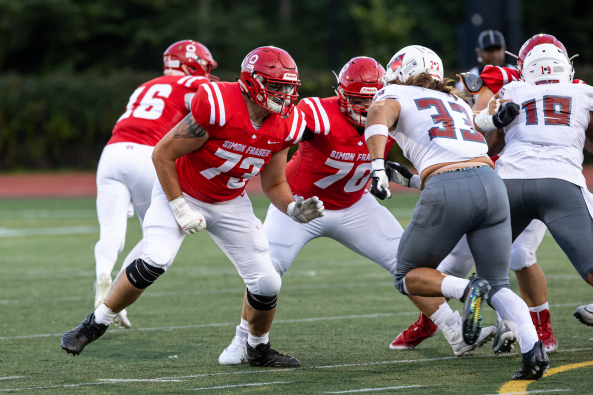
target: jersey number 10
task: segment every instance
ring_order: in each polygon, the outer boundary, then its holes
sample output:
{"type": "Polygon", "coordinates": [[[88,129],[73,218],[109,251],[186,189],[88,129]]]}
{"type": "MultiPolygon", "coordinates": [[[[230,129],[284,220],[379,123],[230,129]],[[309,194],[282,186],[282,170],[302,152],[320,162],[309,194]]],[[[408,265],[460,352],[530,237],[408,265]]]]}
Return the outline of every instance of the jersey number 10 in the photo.
{"type": "MultiPolygon", "coordinates": [[[[544,118],[545,125],[561,125],[570,126],[571,101],[572,102],[570,97],[558,96],[543,96],[544,118]]],[[[526,125],[537,125],[538,123],[536,99],[532,99],[522,103],[521,106],[526,112],[526,125]]]]}

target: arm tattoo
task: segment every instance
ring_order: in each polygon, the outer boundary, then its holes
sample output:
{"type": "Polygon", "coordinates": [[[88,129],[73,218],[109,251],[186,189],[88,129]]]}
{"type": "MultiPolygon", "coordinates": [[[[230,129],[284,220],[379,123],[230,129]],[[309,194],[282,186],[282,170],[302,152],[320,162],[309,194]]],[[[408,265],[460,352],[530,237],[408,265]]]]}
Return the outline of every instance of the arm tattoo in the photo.
{"type": "Polygon", "coordinates": [[[176,126],[174,133],[174,138],[196,138],[203,137],[207,135],[207,131],[201,126],[197,123],[190,113],[181,123],[176,126]]]}

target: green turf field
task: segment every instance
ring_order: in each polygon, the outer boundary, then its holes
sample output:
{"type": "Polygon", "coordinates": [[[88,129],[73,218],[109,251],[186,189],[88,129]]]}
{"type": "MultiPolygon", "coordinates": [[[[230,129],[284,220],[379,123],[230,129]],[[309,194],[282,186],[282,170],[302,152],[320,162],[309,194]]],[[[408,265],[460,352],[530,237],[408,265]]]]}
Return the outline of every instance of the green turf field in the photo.
{"type": "MultiPolygon", "coordinates": [[[[251,369],[247,365],[228,367],[218,366],[218,355],[231,342],[240,313],[245,286],[232,265],[205,232],[187,237],[172,267],[128,310],[133,329],[124,331],[113,328],[76,358],[60,350],[60,335],[79,324],[93,308],[94,246],[99,235],[93,199],[0,201],[0,392],[21,389],[19,393],[64,394],[76,393],[115,394],[189,393],[197,389],[206,394],[312,394],[361,392],[407,394],[496,394],[518,368],[521,356],[493,357],[490,344],[469,357],[454,358],[445,338],[439,334],[412,351],[392,351],[387,348],[392,339],[418,317],[414,306],[394,289],[391,277],[380,267],[328,239],[318,239],[304,248],[285,277],[271,334],[272,347],[301,359],[302,368],[294,370],[251,369]]],[[[593,328],[584,326],[571,316],[576,306],[593,301],[593,291],[582,281],[551,237],[547,236],[537,254],[548,280],[552,320],[561,351],[551,356],[551,368],[593,360],[593,328]]],[[[593,393],[593,365],[561,372],[529,385],[527,391],[552,392],[593,393]]],[[[398,195],[385,204],[405,227],[411,218],[417,195],[398,195]]],[[[128,241],[115,269],[142,235],[136,218],[129,220],[128,241]]],[[[263,220],[268,206],[264,197],[254,197],[255,213],[263,220]]],[[[485,323],[495,325],[495,313],[486,307],[485,323]]],[[[461,308],[460,302],[452,302],[453,308],[461,308]]],[[[513,289],[518,289],[511,274],[513,289]]]]}

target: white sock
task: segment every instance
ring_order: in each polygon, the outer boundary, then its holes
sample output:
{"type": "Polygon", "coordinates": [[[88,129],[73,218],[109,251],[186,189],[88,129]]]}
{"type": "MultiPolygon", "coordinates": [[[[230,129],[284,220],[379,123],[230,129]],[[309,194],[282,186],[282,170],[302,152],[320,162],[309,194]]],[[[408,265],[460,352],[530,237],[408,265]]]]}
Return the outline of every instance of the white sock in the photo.
{"type": "Polygon", "coordinates": [[[521,298],[508,288],[501,288],[491,299],[491,305],[497,311],[508,326],[513,332],[517,338],[521,347],[521,354],[530,351],[538,340],[537,333],[530,316],[528,308],[526,304],[521,298]]]}
{"type": "Polygon", "coordinates": [[[95,310],[95,322],[106,325],[110,325],[110,324],[116,315],[116,314],[103,303],[95,310]]]}
{"type": "Polygon", "coordinates": [[[548,302],[545,303],[539,306],[534,307],[530,307],[528,308],[530,312],[533,312],[538,313],[545,310],[549,310],[549,307],[548,302]]]}
{"type": "Polygon", "coordinates": [[[453,276],[445,276],[441,284],[441,291],[444,297],[451,298],[459,300],[461,299],[466,288],[469,283],[469,280],[460,278],[453,276]]]}
{"type": "Polygon", "coordinates": [[[260,344],[265,344],[269,342],[269,331],[261,336],[256,336],[249,333],[248,338],[248,343],[251,347],[255,348],[260,344]]]}
{"type": "Polygon", "coordinates": [[[442,330],[443,327],[447,325],[446,322],[448,317],[454,313],[446,301],[444,304],[440,305],[438,310],[429,317],[433,323],[439,327],[442,330]]]}
{"type": "Polygon", "coordinates": [[[241,322],[239,326],[242,329],[248,332],[249,332],[249,322],[241,317],[241,322]]]}

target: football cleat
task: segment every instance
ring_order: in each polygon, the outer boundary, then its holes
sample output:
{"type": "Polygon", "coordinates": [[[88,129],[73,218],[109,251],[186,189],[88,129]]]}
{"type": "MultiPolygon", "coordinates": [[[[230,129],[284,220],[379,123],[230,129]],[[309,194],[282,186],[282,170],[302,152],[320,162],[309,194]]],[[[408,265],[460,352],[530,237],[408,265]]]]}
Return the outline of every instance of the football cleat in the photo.
{"type": "Polygon", "coordinates": [[[425,340],[434,336],[438,333],[439,329],[427,316],[421,313],[417,321],[399,334],[388,347],[393,350],[409,350],[413,349],[425,340]]]}
{"type": "Polygon", "coordinates": [[[518,372],[512,376],[512,380],[539,380],[546,372],[549,366],[549,359],[544,348],[542,341],[538,340],[531,351],[522,354],[522,359],[521,366],[518,372]]]}
{"type": "Polygon", "coordinates": [[[95,317],[94,312],[86,317],[79,326],[67,332],[61,339],[61,348],[67,352],[76,355],[80,354],[85,347],[85,346],[101,337],[107,329],[109,325],[100,324],[95,322],[95,317]]]}
{"type": "Polygon", "coordinates": [[[127,317],[127,312],[124,308],[121,312],[117,313],[113,320],[113,323],[117,325],[119,327],[123,329],[128,329],[132,327],[131,323],[127,317]]]}
{"type": "Polygon", "coordinates": [[[106,274],[103,274],[99,276],[94,284],[95,300],[95,310],[102,304],[108,293],[112,284],[112,280],[110,276],[106,274]]]}
{"type": "Polygon", "coordinates": [[[458,311],[456,311],[448,317],[446,321],[446,325],[442,330],[443,334],[451,346],[455,356],[461,356],[466,355],[478,347],[481,347],[494,337],[496,334],[496,329],[494,326],[483,328],[480,332],[479,336],[473,344],[469,345],[464,342],[461,327],[462,329],[462,321],[458,311]]]}
{"type": "Polygon", "coordinates": [[[545,350],[548,354],[556,351],[558,347],[558,343],[552,330],[550,319],[550,314],[548,309],[538,312],[530,312],[531,318],[536,329],[539,338],[542,342],[545,350]]]}
{"type": "Polygon", "coordinates": [[[496,355],[509,354],[513,352],[514,348],[514,344],[516,343],[517,339],[506,323],[502,320],[498,325],[496,335],[493,342],[493,351],[496,355]]]}
{"type": "Polygon", "coordinates": [[[268,343],[256,345],[256,348],[251,347],[248,343],[246,344],[247,352],[247,359],[250,367],[284,367],[295,368],[300,366],[300,361],[290,356],[281,354],[271,348],[269,341],[268,343]]]}
{"type": "Polygon", "coordinates": [[[231,344],[223,351],[219,357],[219,365],[237,365],[247,362],[247,350],[246,346],[248,338],[248,332],[239,326],[236,326],[236,334],[233,339],[231,344]]]}
{"type": "Polygon", "coordinates": [[[580,306],[575,310],[574,315],[580,322],[584,324],[589,326],[593,326],[593,304],[589,304],[589,305],[580,306]]]}
{"type": "Polygon", "coordinates": [[[477,341],[480,336],[480,332],[482,328],[482,304],[487,301],[489,292],[491,288],[487,280],[475,276],[475,274],[469,278],[469,283],[463,295],[461,300],[464,304],[463,315],[463,324],[462,326],[463,338],[466,344],[472,345],[477,341]]]}

